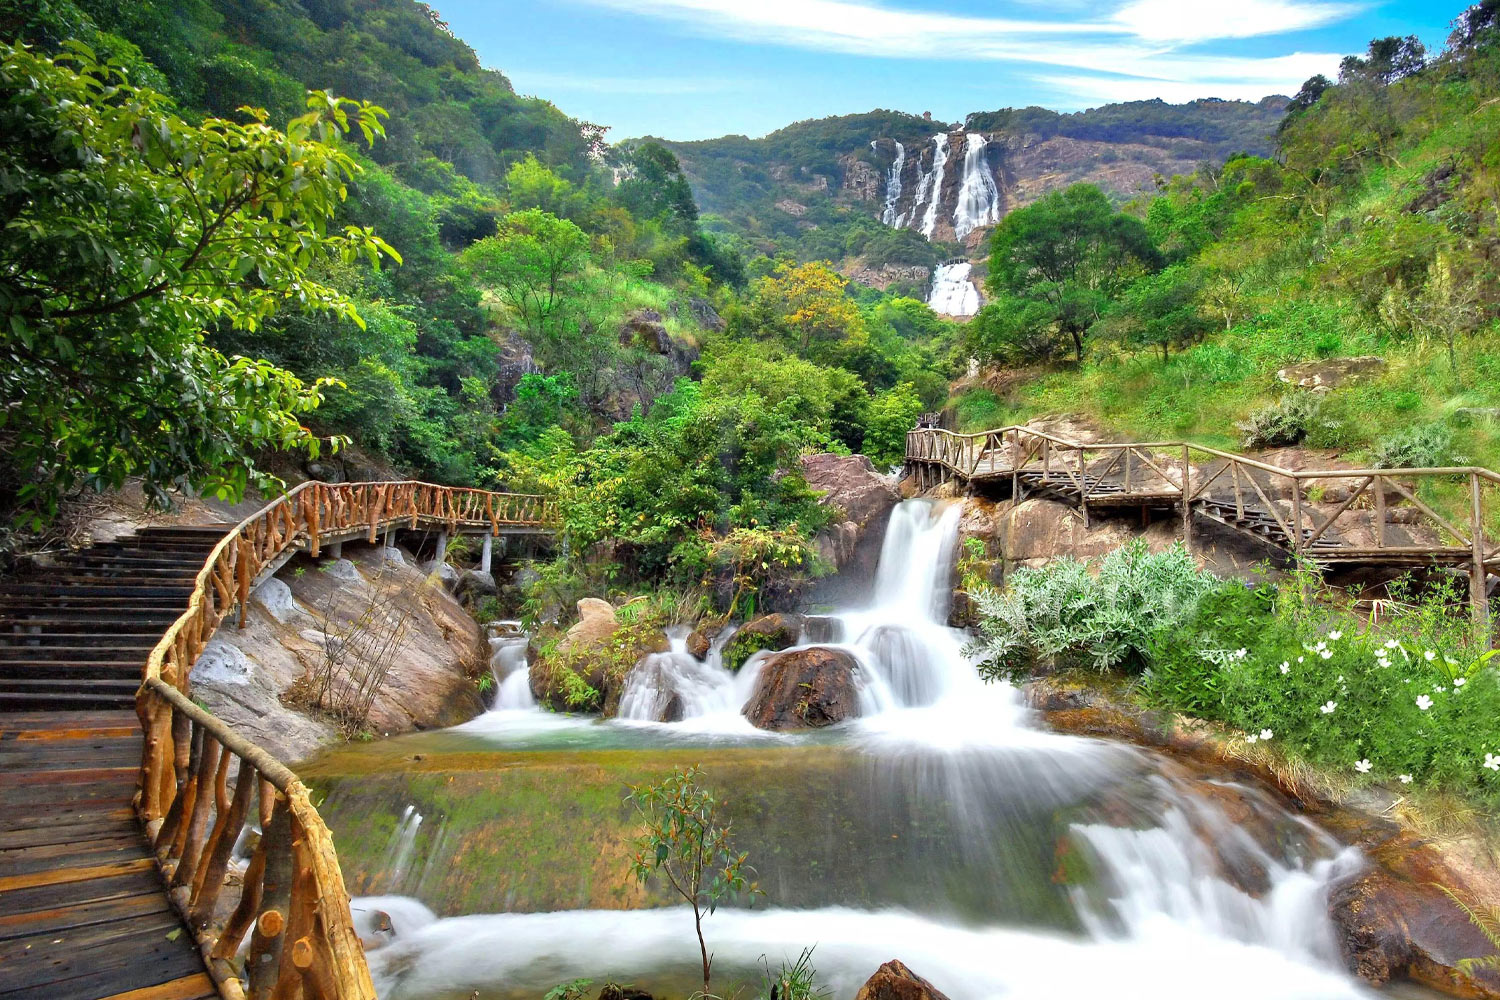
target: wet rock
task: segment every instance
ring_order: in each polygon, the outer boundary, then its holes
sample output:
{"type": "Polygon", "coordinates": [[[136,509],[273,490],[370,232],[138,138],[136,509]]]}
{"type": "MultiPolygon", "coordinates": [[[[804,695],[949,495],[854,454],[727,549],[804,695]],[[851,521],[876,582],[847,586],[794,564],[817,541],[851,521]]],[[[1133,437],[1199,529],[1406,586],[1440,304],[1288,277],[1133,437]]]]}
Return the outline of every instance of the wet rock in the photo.
{"type": "Polygon", "coordinates": [[[654,1000],[653,996],[649,993],[628,985],[623,986],[612,982],[602,986],[598,996],[598,1000],[654,1000]]]}
{"type": "Polygon", "coordinates": [[[856,994],[855,1000],[948,1000],[947,996],[926,979],[916,974],[900,961],[894,959],[881,965],[856,994]]]}
{"type": "Polygon", "coordinates": [[[786,649],[796,643],[800,634],[803,620],[799,614],[776,613],[756,618],[740,628],[726,644],[721,654],[724,667],[732,672],[737,672],[747,659],[755,653],[764,650],[778,651],[786,649]]]}
{"type": "Polygon", "coordinates": [[[839,640],[840,621],[832,616],[810,615],[804,618],[801,637],[802,641],[810,643],[831,643],[839,640]]]}
{"type": "Polygon", "coordinates": [[[1384,371],[1387,362],[1377,356],[1358,356],[1300,363],[1278,370],[1276,376],[1278,381],[1315,392],[1324,392],[1374,377],[1384,371]]]}
{"type": "Polygon", "coordinates": [[[824,727],[858,715],[858,695],[855,680],[858,663],[846,652],[828,647],[814,646],[770,656],[761,668],[755,691],[744,707],[744,715],[758,728],[776,730],[824,727]]]}
{"type": "Polygon", "coordinates": [[[1361,871],[1332,886],[1329,896],[1329,911],[1336,928],[1339,946],[1350,970],[1377,986],[1404,977],[1462,997],[1500,997],[1500,970],[1474,968],[1466,973],[1457,966],[1462,960],[1493,954],[1494,948],[1454,902],[1437,886],[1446,885],[1463,891],[1457,877],[1444,866],[1435,852],[1409,840],[1383,848],[1375,854],[1379,866],[1361,871]]]}
{"type": "Polygon", "coordinates": [[[287,584],[279,579],[272,577],[264,582],[252,592],[252,598],[272,617],[280,623],[286,624],[304,613],[287,584]]]}
{"type": "Polygon", "coordinates": [[[667,651],[671,646],[664,633],[630,628],[619,621],[611,603],[597,598],[583,598],[577,604],[579,620],[549,649],[534,639],[528,649],[530,687],[538,702],[560,711],[599,711],[609,717],[617,708],[627,674],[647,654],[667,651]],[[592,698],[582,699],[579,680],[593,690],[592,698]]]}
{"type": "Polygon", "coordinates": [[[800,464],[804,477],[812,488],[823,493],[821,502],[836,509],[843,515],[814,539],[821,555],[838,571],[838,575],[821,581],[815,589],[816,602],[838,605],[854,603],[868,597],[867,588],[874,577],[885,530],[892,510],[902,497],[894,482],[879,473],[867,457],[862,455],[844,456],[825,453],[802,457],[800,464]]]}
{"type": "Polygon", "coordinates": [[[717,624],[710,624],[697,627],[686,637],[685,648],[688,653],[701,661],[707,657],[711,649],[713,641],[721,634],[724,626],[717,624]]]}

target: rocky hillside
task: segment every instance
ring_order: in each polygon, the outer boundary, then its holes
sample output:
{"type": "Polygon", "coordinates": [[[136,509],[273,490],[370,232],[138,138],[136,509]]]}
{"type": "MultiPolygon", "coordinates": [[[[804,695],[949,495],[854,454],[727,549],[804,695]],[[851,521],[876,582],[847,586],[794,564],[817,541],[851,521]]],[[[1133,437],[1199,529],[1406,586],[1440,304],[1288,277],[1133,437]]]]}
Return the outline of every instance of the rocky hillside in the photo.
{"type": "Polygon", "coordinates": [[[897,112],[881,111],[797,123],[760,139],[732,136],[696,142],[668,143],[680,159],[702,209],[714,215],[716,227],[743,237],[765,253],[788,251],[805,258],[830,257],[865,280],[912,278],[911,267],[933,267],[940,259],[974,251],[987,229],[1007,213],[1069,183],[1093,182],[1122,201],[1155,190],[1155,178],[1190,172],[1203,161],[1220,162],[1233,152],[1270,153],[1273,134],[1288,102],[1283,97],[1268,97],[1257,103],[1202,100],[1178,106],[1152,101],[1107,106],[1069,115],[1032,107],[970,114],[962,127],[897,112]],[[927,238],[883,235],[872,222],[927,238]]]}

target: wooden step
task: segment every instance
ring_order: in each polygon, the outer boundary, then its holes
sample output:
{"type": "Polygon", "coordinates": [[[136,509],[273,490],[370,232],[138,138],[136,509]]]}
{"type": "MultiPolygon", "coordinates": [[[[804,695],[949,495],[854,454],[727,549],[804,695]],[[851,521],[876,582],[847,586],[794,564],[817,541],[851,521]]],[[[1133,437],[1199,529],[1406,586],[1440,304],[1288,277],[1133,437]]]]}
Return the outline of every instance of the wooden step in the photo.
{"type": "Polygon", "coordinates": [[[15,661],[0,661],[0,686],[13,679],[49,680],[61,683],[73,680],[140,680],[147,657],[143,655],[138,659],[127,660],[91,661],[77,660],[69,661],[47,660],[15,661]]]}
{"type": "Polygon", "coordinates": [[[142,663],[156,643],[146,640],[130,643],[119,643],[103,646],[53,645],[18,645],[0,642],[0,662],[35,661],[72,661],[125,662],[138,660],[142,663]]]}
{"type": "Polygon", "coordinates": [[[170,584],[154,581],[134,581],[127,579],[117,583],[96,583],[74,582],[67,577],[51,583],[17,583],[0,585],[0,601],[13,597],[26,599],[45,598],[95,598],[103,600],[114,600],[120,598],[174,598],[190,596],[193,590],[192,583],[170,584]]]}

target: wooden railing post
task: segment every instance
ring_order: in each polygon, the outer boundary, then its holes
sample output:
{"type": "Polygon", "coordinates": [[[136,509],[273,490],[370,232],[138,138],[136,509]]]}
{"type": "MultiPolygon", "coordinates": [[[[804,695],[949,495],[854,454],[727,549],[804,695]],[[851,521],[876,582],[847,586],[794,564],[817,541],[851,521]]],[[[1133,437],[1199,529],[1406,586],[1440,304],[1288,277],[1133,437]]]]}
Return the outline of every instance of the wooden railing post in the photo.
{"type": "Polygon", "coordinates": [[[1471,522],[1470,526],[1471,560],[1469,576],[1471,613],[1485,649],[1491,648],[1493,637],[1490,619],[1486,569],[1484,559],[1482,502],[1480,476],[1472,471],[1469,475],[1471,496],[1471,522]]]}
{"type": "Polygon", "coordinates": [[[1190,448],[1185,443],[1182,448],[1181,499],[1181,510],[1183,541],[1185,548],[1190,554],[1193,550],[1192,519],[1191,506],[1191,479],[1190,448]]]}

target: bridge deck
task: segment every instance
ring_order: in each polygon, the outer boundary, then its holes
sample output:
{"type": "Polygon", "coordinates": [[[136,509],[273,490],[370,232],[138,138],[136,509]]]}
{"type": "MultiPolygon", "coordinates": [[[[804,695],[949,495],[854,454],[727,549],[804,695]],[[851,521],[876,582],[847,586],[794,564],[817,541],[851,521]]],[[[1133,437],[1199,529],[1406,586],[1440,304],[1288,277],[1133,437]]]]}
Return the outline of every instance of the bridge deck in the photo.
{"type": "Polygon", "coordinates": [[[167,898],[162,878],[131,807],[140,755],[140,729],[133,710],[0,712],[0,893],[0,996],[7,1000],[126,1000],[204,1000],[218,995],[190,935],[167,898]]]}

